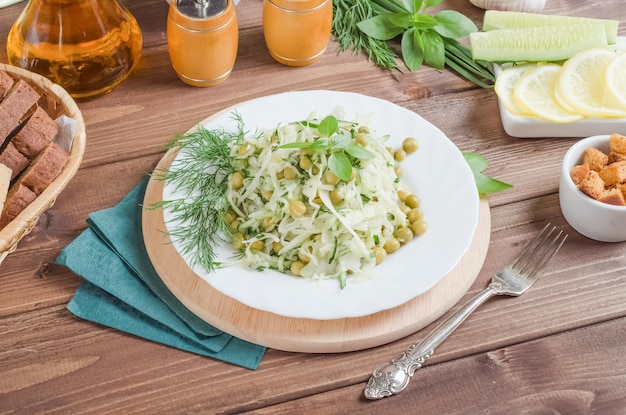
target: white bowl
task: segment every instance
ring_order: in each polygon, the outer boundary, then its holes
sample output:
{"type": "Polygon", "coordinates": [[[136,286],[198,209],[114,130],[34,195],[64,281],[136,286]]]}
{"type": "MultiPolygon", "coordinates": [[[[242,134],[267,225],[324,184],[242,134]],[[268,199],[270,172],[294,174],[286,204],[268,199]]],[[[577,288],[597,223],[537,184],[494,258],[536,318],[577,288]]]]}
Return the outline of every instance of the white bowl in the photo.
{"type": "Polygon", "coordinates": [[[561,210],[568,223],[579,233],[591,239],[604,242],[619,242],[626,241],[626,206],[617,206],[597,201],[579,190],[570,177],[570,172],[573,167],[582,163],[582,158],[584,150],[590,147],[596,148],[608,154],[609,135],[596,135],[581,140],[574,144],[565,154],[562,165],[559,190],[559,198],[561,210]]]}

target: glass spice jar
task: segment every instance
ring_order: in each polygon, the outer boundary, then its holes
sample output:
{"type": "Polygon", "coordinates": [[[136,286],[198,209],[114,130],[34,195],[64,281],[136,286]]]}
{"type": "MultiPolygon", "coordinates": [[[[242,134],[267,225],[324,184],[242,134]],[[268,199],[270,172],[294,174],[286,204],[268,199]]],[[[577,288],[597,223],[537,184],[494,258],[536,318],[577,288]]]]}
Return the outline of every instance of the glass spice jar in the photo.
{"type": "Polygon", "coordinates": [[[76,100],[85,100],[101,96],[111,91],[130,75],[140,60],[143,41],[141,29],[133,15],[116,0],[30,0],[12,27],[7,38],[7,49],[8,59],[11,64],[40,74],[60,85],[76,100]]]}
{"type": "Polygon", "coordinates": [[[272,57],[279,63],[290,66],[303,66],[311,64],[319,60],[326,49],[331,35],[332,15],[332,0],[264,0],[263,9],[263,28],[266,45],[272,57]]]}
{"type": "Polygon", "coordinates": [[[179,78],[187,84],[198,87],[207,87],[216,85],[226,80],[230,75],[235,64],[238,48],[238,21],[232,0],[172,0],[168,14],[167,29],[167,34],[169,53],[172,65],[179,78]]]}

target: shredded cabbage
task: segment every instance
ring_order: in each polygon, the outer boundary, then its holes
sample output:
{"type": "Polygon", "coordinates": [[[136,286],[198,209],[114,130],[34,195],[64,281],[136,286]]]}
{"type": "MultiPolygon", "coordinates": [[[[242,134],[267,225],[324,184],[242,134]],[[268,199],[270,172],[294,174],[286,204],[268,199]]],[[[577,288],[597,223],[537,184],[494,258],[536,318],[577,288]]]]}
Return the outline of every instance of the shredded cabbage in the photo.
{"type": "Polygon", "coordinates": [[[231,155],[242,183],[235,185],[233,180],[226,195],[230,206],[229,221],[233,235],[233,246],[241,252],[241,263],[259,270],[270,268],[311,279],[338,279],[343,288],[349,276],[371,275],[376,262],[375,250],[382,248],[398,228],[410,226],[398,192],[407,190],[402,186],[394,169],[396,163],[386,144],[388,136],[377,137],[372,135],[368,126],[357,122],[338,121],[338,128],[332,139],[321,134],[318,129],[321,121],[313,115],[306,120],[287,124],[246,136],[241,140],[231,143],[231,155]],[[333,152],[343,152],[341,147],[309,145],[319,140],[342,140],[356,144],[358,134],[366,134],[367,142],[358,144],[373,154],[371,158],[353,157],[346,151],[353,172],[349,180],[340,180],[332,174],[333,166],[329,163],[333,152]],[[309,143],[301,147],[293,147],[294,143],[309,143]]]}

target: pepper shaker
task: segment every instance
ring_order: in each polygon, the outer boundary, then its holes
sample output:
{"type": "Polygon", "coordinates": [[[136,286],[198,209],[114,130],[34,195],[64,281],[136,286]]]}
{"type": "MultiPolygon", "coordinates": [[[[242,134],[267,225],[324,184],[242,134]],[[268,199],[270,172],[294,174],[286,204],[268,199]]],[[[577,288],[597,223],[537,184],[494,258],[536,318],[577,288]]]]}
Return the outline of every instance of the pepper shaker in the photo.
{"type": "Polygon", "coordinates": [[[174,70],[180,79],[187,84],[198,87],[207,87],[216,85],[226,80],[230,75],[235,63],[238,47],[238,25],[236,13],[232,0],[172,0],[169,9],[167,25],[167,36],[170,59],[174,70]]]}
{"type": "Polygon", "coordinates": [[[271,55],[276,61],[289,66],[303,66],[311,64],[320,59],[326,49],[330,38],[333,12],[332,0],[264,0],[263,11],[263,28],[266,45],[271,55]]]}

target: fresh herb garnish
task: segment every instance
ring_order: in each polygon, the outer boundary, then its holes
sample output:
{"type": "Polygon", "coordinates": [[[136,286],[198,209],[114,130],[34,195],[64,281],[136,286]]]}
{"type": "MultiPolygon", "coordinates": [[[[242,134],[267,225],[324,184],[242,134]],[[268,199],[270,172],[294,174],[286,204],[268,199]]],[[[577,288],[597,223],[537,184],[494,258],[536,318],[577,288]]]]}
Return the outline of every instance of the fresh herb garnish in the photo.
{"type": "Polygon", "coordinates": [[[513,187],[513,186],[507,183],[491,178],[483,173],[482,173],[488,166],[488,162],[483,157],[478,154],[469,152],[464,152],[463,155],[466,161],[469,165],[472,171],[479,193],[484,194],[498,192],[513,187]]]}
{"type": "Polygon", "coordinates": [[[227,197],[229,176],[234,173],[236,160],[231,156],[229,143],[236,142],[244,138],[243,121],[239,115],[235,113],[234,117],[238,124],[237,132],[229,132],[222,130],[210,130],[200,126],[194,131],[176,136],[166,148],[180,150],[185,150],[174,162],[173,168],[156,170],[152,176],[159,180],[166,180],[175,186],[176,191],[181,190],[187,195],[178,199],[161,201],[153,204],[152,208],[166,208],[173,213],[173,219],[178,225],[169,230],[168,234],[181,245],[181,252],[189,257],[194,265],[200,265],[210,272],[216,269],[219,265],[215,260],[215,247],[230,238],[231,233],[225,221],[225,214],[229,207],[227,197]]]}
{"type": "Polygon", "coordinates": [[[344,52],[351,49],[354,53],[366,53],[370,61],[378,67],[388,70],[400,70],[396,61],[397,55],[386,41],[374,38],[369,36],[358,28],[357,24],[362,21],[369,19],[377,15],[376,3],[369,0],[360,1],[350,0],[333,0],[333,14],[332,29],[335,39],[339,46],[339,52],[344,52]]]}
{"type": "Polygon", "coordinates": [[[352,174],[353,166],[352,168],[353,161],[371,159],[376,156],[371,152],[355,142],[347,131],[339,130],[339,123],[335,116],[329,115],[322,120],[317,127],[320,137],[311,142],[296,142],[282,145],[277,148],[307,148],[313,150],[320,150],[330,153],[328,160],[328,168],[341,180],[348,181],[352,174]]]}
{"type": "Polygon", "coordinates": [[[486,88],[492,87],[495,81],[494,69],[489,63],[474,61],[470,50],[457,40],[477,31],[476,25],[466,16],[453,10],[442,10],[432,16],[425,13],[426,9],[439,5],[444,0],[405,0],[401,3],[394,0],[357,0],[353,2],[338,0],[335,5],[336,13],[333,22],[333,34],[340,44],[340,50],[351,48],[356,52],[366,50],[372,61],[379,66],[386,69],[396,69],[392,66],[376,63],[380,60],[371,57],[380,53],[381,57],[393,50],[384,48],[378,43],[370,43],[367,38],[382,41],[389,41],[401,35],[401,47],[402,57],[408,69],[413,72],[424,63],[438,70],[443,70],[446,66],[477,85],[486,88]],[[356,33],[352,28],[347,28],[340,18],[350,22],[358,21],[357,27],[367,36],[356,33]]]}

